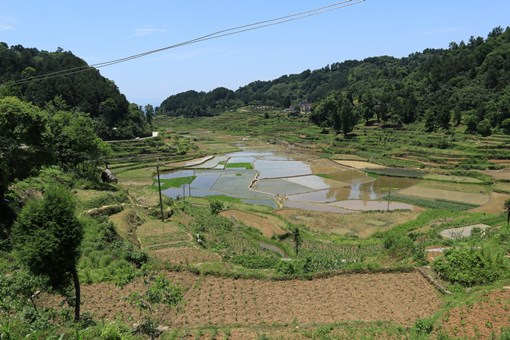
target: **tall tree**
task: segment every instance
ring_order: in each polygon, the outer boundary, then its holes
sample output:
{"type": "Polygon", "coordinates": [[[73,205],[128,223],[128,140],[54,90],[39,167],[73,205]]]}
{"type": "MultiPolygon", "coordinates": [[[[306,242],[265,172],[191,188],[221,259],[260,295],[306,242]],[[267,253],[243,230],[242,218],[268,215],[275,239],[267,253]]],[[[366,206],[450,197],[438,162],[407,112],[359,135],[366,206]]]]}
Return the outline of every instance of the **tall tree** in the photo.
{"type": "Polygon", "coordinates": [[[13,227],[13,245],[15,257],[29,269],[33,274],[45,277],[52,288],[62,293],[73,281],[75,293],[75,320],[78,321],[80,317],[80,304],[81,300],[79,279],[77,271],[77,265],[80,255],[79,249],[83,236],[83,227],[76,215],[75,201],[71,192],[65,188],[54,184],[47,189],[42,199],[29,201],[21,211],[13,227]]]}
{"type": "Polygon", "coordinates": [[[146,106],[145,104],[144,110],[146,119],[149,124],[152,125],[153,118],[155,114],[155,110],[153,106],[151,104],[147,104],[146,106]]]}
{"type": "Polygon", "coordinates": [[[22,179],[30,175],[32,171],[42,165],[47,164],[49,159],[48,150],[45,145],[50,135],[47,126],[48,117],[46,113],[35,106],[24,102],[14,97],[7,97],[0,100],[0,165],[2,172],[0,179],[3,183],[0,186],[0,199],[2,198],[8,182],[16,179],[22,179]]]}
{"type": "Polygon", "coordinates": [[[54,154],[57,164],[66,170],[74,170],[79,166],[86,164],[87,165],[96,166],[101,157],[105,155],[109,152],[109,145],[101,140],[95,132],[92,119],[86,114],[77,112],[73,113],[65,111],[58,111],[52,115],[49,124],[52,136],[51,148],[54,154]]]}
{"type": "Polygon", "coordinates": [[[341,130],[345,137],[352,130],[355,123],[354,110],[354,106],[347,96],[341,93],[332,93],[320,102],[314,109],[310,117],[310,121],[324,129],[330,126],[338,134],[341,130]]]}

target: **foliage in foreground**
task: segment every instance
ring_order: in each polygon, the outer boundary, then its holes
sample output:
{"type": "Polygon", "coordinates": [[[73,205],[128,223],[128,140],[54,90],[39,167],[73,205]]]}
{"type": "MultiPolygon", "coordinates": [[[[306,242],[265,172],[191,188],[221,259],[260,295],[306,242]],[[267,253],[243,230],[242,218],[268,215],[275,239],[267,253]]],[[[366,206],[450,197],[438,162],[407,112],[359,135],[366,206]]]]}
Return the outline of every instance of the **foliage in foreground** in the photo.
{"type": "Polygon", "coordinates": [[[469,287],[477,285],[489,284],[503,277],[508,269],[508,265],[503,257],[499,254],[494,255],[485,248],[479,249],[472,247],[462,246],[445,251],[444,255],[436,260],[433,264],[434,270],[438,273],[439,277],[451,283],[469,287]]]}
{"type": "Polygon", "coordinates": [[[29,201],[22,210],[13,227],[14,253],[21,263],[27,266],[33,274],[46,277],[50,286],[60,292],[64,292],[72,279],[75,289],[75,321],[80,319],[80,287],[77,269],[77,265],[80,255],[79,247],[83,238],[83,227],[76,215],[75,201],[72,193],[63,187],[54,185],[49,187],[45,193],[43,199],[29,201]]]}

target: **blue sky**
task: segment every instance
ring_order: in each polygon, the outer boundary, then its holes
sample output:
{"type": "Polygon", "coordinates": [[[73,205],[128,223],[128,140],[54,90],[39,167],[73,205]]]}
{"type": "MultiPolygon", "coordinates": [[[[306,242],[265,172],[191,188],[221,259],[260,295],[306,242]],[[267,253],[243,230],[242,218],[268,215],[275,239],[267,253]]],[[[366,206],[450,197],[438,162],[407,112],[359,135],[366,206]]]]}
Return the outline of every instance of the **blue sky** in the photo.
{"type": "MultiPolygon", "coordinates": [[[[402,57],[427,48],[447,48],[450,42],[467,41],[470,36],[485,36],[496,26],[510,26],[510,0],[481,1],[477,0],[367,0],[360,4],[302,20],[174,49],[129,62],[100,69],[103,75],[114,81],[132,103],[157,105],[169,95],[191,89],[207,91],[223,86],[234,90],[255,80],[270,80],[285,74],[299,73],[307,69],[316,69],[335,62],[384,55],[402,57]]],[[[111,60],[178,43],[220,30],[295,13],[331,4],[335,0],[206,0],[125,0],[121,1],[77,0],[0,0],[0,40],[10,45],[19,44],[53,52],[59,47],[72,52],[92,64],[111,60]]]]}

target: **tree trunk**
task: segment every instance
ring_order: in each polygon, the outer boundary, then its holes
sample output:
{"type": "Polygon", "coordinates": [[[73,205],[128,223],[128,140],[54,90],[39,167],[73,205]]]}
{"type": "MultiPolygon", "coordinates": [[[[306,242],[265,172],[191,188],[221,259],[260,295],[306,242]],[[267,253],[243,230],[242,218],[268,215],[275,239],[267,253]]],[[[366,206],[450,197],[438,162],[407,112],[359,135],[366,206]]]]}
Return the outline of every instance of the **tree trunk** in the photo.
{"type": "Polygon", "coordinates": [[[73,279],[75,291],[75,314],[74,318],[76,322],[80,320],[80,313],[81,295],[79,279],[78,275],[77,270],[75,267],[72,272],[73,279]]]}

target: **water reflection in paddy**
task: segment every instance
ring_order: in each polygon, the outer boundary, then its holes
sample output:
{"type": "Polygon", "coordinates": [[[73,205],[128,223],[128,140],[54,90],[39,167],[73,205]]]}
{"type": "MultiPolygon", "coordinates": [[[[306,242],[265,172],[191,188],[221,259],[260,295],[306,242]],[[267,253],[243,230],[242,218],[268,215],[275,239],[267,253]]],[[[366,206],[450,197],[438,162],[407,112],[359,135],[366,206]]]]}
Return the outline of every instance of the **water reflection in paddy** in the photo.
{"type": "MultiPolygon", "coordinates": [[[[191,184],[191,196],[225,195],[239,198],[248,203],[269,205],[276,208],[275,195],[285,196],[284,206],[311,210],[344,213],[350,209],[356,210],[379,209],[384,202],[375,202],[385,196],[389,190],[394,191],[412,186],[419,182],[415,179],[380,176],[374,179],[358,169],[340,168],[336,165],[330,169],[326,166],[321,167],[322,176],[313,175],[311,163],[297,160],[286,154],[269,151],[251,151],[247,150],[216,157],[189,170],[179,170],[162,176],[162,178],[173,178],[197,176],[191,184]],[[251,163],[255,169],[216,169],[220,162],[235,163],[251,163]],[[252,181],[259,176],[252,188],[252,181]],[[373,204],[365,203],[374,200],[373,204]],[[203,168],[210,165],[209,169],[203,168]]],[[[162,192],[167,196],[176,197],[182,195],[182,188],[171,188],[162,192]]]]}

